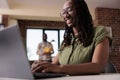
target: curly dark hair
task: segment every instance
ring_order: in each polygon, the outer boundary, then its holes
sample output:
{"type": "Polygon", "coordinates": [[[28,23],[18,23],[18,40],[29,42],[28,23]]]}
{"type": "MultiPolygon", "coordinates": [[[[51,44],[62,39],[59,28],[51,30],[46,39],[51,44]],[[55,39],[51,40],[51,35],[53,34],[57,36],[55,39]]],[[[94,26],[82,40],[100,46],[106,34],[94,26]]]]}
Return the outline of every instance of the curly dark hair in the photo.
{"type": "MultiPolygon", "coordinates": [[[[76,12],[76,14],[75,23],[76,21],[75,26],[77,28],[79,35],[78,33],[78,38],[79,40],[83,45],[85,47],[89,46],[92,42],[93,41],[94,33],[93,24],[92,17],[90,13],[87,5],[85,1],[83,0],[71,0],[72,1],[72,5],[73,5],[76,12]]],[[[71,38],[71,34],[70,36],[71,32],[73,35],[73,31],[71,30],[65,30],[64,36],[66,33],[66,31],[69,31],[69,35],[65,37],[64,38],[64,42],[66,45],[70,45],[71,38]]],[[[66,27],[68,27],[66,23],[65,24],[66,29],[70,29],[66,27]]],[[[68,0],[66,0],[68,1],[70,0],[68,0]]]]}

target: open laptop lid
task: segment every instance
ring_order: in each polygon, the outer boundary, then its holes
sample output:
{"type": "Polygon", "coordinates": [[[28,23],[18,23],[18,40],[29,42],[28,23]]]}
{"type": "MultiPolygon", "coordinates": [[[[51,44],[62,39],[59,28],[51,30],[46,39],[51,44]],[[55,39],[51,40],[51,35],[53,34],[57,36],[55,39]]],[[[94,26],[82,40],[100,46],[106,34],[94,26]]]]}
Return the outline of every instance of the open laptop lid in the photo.
{"type": "Polygon", "coordinates": [[[33,76],[31,72],[30,65],[28,61],[27,55],[23,44],[21,35],[20,34],[19,28],[16,24],[15,26],[10,27],[4,30],[0,31],[0,77],[16,78],[25,79],[33,79],[33,76]]]}

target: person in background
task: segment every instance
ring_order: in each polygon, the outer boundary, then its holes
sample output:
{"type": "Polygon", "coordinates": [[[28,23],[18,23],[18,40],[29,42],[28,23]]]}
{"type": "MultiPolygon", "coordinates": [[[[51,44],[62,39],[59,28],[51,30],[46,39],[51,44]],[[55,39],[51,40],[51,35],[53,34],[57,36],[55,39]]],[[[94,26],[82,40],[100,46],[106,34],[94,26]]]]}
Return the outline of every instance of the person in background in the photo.
{"type": "Polygon", "coordinates": [[[39,61],[46,61],[44,62],[48,61],[46,62],[51,62],[51,54],[54,53],[53,46],[50,41],[49,43],[47,40],[47,34],[45,33],[43,33],[43,41],[38,44],[37,52],[36,52],[38,56],[39,54],[39,61]]]}
{"type": "Polygon", "coordinates": [[[47,72],[62,73],[70,75],[75,75],[92,74],[97,74],[101,73],[104,69],[109,57],[109,46],[111,45],[112,39],[111,39],[109,34],[104,26],[100,26],[94,27],[93,24],[92,18],[87,5],[85,1],[83,0],[66,0],[60,13],[61,17],[64,19],[65,23],[65,28],[64,39],[59,49],[59,51],[52,63],[33,63],[32,68],[32,72],[43,72],[43,73],[47,72]]]}

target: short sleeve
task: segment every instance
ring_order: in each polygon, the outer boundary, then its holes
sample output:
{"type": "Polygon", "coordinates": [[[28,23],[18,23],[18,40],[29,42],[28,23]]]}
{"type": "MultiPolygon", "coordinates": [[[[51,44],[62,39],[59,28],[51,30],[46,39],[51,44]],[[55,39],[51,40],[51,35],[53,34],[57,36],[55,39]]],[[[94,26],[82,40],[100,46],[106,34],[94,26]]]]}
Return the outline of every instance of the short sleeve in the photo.
{"type": "Polygon", "coordinates": [[[95,46],[96,46],[101,42],[105,39],[103,38],[106,38],[106,36],[109,40],[109,44],[111,47],[112,43],[112,36],[111,38],[110,34],[104,26],[99,26],[95,28],[95,38],[94,36],[95,46]]]}

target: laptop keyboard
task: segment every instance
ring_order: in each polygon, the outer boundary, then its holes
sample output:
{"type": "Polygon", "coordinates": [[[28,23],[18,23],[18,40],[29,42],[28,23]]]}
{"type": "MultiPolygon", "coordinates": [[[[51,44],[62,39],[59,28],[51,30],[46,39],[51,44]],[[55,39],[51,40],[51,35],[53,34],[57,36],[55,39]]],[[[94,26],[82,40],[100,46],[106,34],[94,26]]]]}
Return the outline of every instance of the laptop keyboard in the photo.
{"type": "Polygon", "coordinates": [[[54,73],[34,73],[33,76],[34,74],[35,79],[45,78],[49,78],[58,77],[66,76],[66,74],[54,73]]]}

